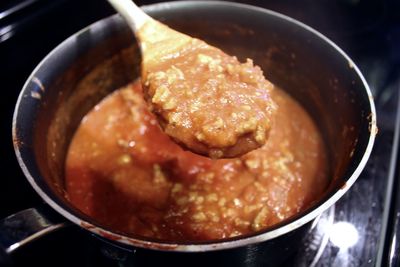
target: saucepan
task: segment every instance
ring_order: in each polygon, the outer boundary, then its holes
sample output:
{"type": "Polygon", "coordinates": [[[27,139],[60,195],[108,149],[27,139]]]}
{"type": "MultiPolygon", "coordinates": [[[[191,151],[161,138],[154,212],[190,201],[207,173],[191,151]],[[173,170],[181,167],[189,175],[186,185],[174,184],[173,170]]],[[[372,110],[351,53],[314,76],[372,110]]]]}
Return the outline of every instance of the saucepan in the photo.
{"type": "Polygon", "coordinates": [[[63,226],[54,222],[69,221],[99,238],[104,244],[128,255],[145,255],[146,266],[155,265],[155,260],[180,266],[212,264],[239,266],[249,264],[267,266],[275,266],[299,245],[311,222],[339,199],[354,183],[366,164],[372,149],[376,133],[376,115],[372,95],[365,80],[354,62],[334,43],[315,30],[293,19],[275,12],[247,5],[225,2],[180,1],[144,6],[144,10],[154,17],[180,31],[202,39],[241,59],[252,58],[263,70],[267,78],[285,90],[302,104],[318,125],[327,147],[330,165],[329,174],[330,182],[323,196],[299,214],[260,232],[235,238],[206,242],[167,242],[125,235],[103,226],[76,208],[69,202],[64,190],[64,164],[68,145],[81,119],[94,105],[111,92],[139,77],[140,55],[134,36],[120,16],[115,15],[97,22],[70,37],[57,47],[38,65],[24,85],[16,105],[13,121],[13,140],[17,159],[28,181],[47,204],[42,210],[33,209],[11,216],[2,222],[2,230],[12,227],[12,222],[18,221],[28,233],[15,237],[3,238],[3,244],[10,253],[24,242],[63,226]],[[56,211],[56,219],[46,218],[48,211],[56,211]]]}

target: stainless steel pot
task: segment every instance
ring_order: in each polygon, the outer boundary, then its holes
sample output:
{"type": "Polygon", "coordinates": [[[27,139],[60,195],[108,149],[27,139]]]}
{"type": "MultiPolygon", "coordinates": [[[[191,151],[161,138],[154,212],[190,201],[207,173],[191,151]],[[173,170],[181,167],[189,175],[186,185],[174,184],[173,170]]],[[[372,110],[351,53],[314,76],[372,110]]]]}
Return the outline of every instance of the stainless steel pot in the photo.
{"type": "MultiPolygon", "coordinates": [[[[170,259],[178,259],[181,264],[205,262],[205,253],[213,262],[230,263],[239,266],[252,257],[260,257],[262,262],[274,265],[288,249],[293,250],[307,228],[307,224],[337,201],[357,179],[366,163],[371,152],[377,130],[375,109],[371,93],[365,80],[353,61],[335,44],[313,29],[293,19],[271,11],[246,5],[224,2],[181,1],[146,6],[144,11],[177,29],[203,39],[242,59],[249,57],[262,67],[267,78],[291,94],[308,110],[319,126],[325,140],[329,154],[331,182],[323,197],[314,203],[305,211],[271,228],[245,236],[209,242],[189,243],[164,242],[140,237],[129,237],[103,226],[71,205],[64,193],[64,161],[68,144],[83,115],[106,95],[137,77],[140,57],[133,35],[123,20],[116,15],[95,23],[70,37],[50,53],[37,67],[26,82],[16,105],[13,122],[13,138],[16,155],[22,169],[31,185],[49,206],[68,220],[100,237],[105,241],[128,251],[138,249],[150,255],[156,253],[170,259]]],[[[52,227],[51,222],[40,230],[52,227]]],[[[10,242],[6,245],[11,253],[10,242]]]]}

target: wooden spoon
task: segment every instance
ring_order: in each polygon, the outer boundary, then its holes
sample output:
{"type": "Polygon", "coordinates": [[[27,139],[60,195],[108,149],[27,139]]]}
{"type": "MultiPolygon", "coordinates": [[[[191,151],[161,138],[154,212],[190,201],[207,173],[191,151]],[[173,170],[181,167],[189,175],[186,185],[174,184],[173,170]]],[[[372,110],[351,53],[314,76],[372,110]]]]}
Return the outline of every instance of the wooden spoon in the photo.
{"type": "Polygon", "coordinates": [[[258,66],[254,66],[252,60],[248,59],[246,63],[240,63],[236,57],[229,56],[219,49],[200,40],[174,30],[155,20],[146,14],[130,0],[108,0],[127,22],[134,32],[140,44],[142,55],[142,63],[141,76],[145,97],[152,111],[155,115],[166,133],[184,147],[196,153],[206,155],[213,158],[236,157],[259,147],[265,143],[271,126],[275,105],[269,96],[273,85],[264,78],[262,71],[258,66]]]}

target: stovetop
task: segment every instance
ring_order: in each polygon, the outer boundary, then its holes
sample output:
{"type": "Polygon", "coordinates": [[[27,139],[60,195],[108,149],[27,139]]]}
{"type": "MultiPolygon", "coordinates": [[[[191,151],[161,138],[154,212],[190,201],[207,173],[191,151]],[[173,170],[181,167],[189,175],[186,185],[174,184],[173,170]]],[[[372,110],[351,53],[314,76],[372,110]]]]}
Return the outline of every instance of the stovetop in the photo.
{"type": "MultiPolygon", "coordinates": [[[[397,13],[400,8],[399,1],[349,0],[327,1],[256,0],[252,1],[235,1],[268,8],[293,17],[317,29],[335,42],[352,58],[362,71],[372,90],[377,108],[379,133],[369,162],[359,178],[349,192],[315,222],[306,239],[294,257],[287,260],[285,266],[349,266],[398,265],[397,222],[400,193],[397,152],[399,145],[395,132],[400,122],[396,115],[399,108],[400,70],[400,19],[397,13]]],[[[11,137],[11,123],[14,106],[19,92],[30,73],[43,57],[60,42],[75,32],[91,23],[114,13],[105,0],[88,0],[84,1],[64,0],[6,0],[0,4],[0,67],[2,89],[1,104],[1,135],[0,148],[2,152],[0,190],[0,219],[20,210],[43,204],[41,200],[26,181],[18,165],[13,152],[11,137]]],[[[32,243],[13,254],[12,259],[15,266],[25,266],[29,263],[38,266],[118,266],[117,262],[108,258],[106,249],[92,236],[75,226],[71,226],[32,243]]],[[[139,4],[150,4],[158,1],[135,1],[139,4]]]]}

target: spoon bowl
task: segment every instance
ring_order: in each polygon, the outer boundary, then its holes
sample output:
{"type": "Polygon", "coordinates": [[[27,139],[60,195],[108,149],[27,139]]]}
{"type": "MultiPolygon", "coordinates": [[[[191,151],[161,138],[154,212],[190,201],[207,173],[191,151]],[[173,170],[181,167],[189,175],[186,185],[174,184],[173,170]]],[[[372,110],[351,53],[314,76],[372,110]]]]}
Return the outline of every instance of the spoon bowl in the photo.
{"type": "Polygon", "coordinates": [[[141,79],[145,97],[151,110],[156,116],[165,133],[171,137],[185,148],[197,153],[214,158],[227,158],[240,156],[265,144],[272,124],[273,117],[276,107],[270,97],[273,86],[270,82],[266,80],[261,69],[253,64],[252,59],[247,59],[245,63],[240,63],[236,57],[229,56],[221,50],[203,41],[172,29],[148,16],[130,0],[108,0],[128,23],[139,41],[142,54],[141,79]]]}

